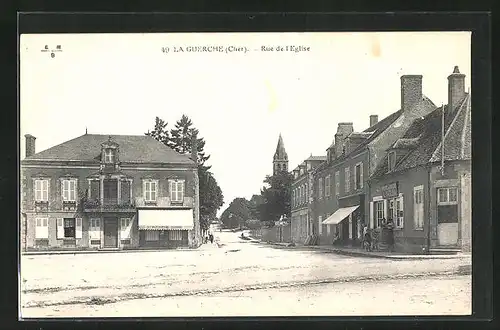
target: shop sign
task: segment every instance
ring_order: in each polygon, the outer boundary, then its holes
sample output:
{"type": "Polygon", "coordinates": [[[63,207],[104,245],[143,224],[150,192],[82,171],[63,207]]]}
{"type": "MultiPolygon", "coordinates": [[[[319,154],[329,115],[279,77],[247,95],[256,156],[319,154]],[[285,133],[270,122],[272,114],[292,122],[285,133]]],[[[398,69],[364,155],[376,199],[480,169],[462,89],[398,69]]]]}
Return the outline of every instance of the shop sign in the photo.
{"type": "Polygon", "coordinates": [[[399,183],[395,182],[393,183],[392,183],[382,186],[382,197],[385,199],[393,198],[398,196],[398,184],[399,183]]]}

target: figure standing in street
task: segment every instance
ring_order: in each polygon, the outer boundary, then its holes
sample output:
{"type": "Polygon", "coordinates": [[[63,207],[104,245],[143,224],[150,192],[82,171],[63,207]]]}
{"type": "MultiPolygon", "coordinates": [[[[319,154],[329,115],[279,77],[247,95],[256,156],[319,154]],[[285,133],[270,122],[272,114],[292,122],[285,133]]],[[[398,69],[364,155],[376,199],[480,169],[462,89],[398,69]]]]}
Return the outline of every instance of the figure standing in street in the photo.
{"type": "Polygon", "coordinates": [[[386,226],[387,232],[388,237],[387,238],[388,247],[390,252],[394,252],[394,247],[395,243],[394,236],[394,227],[392,219],[389,219],[386,226]]]}
{"type": "Polygon", "coordinates": [[[213,234],[211,233],[210,232],[209,237],[211,244],[213,244],[214,238],[213,234]]]}
{"type": "Polygon", "coordinates": [[[371,236],[369,232],[368,231],[368,226],[366,225],[364,225],[363,230],[363,240],[364,238],[363,245],[364,249],[368,251],[371,251],[371,236]]]}

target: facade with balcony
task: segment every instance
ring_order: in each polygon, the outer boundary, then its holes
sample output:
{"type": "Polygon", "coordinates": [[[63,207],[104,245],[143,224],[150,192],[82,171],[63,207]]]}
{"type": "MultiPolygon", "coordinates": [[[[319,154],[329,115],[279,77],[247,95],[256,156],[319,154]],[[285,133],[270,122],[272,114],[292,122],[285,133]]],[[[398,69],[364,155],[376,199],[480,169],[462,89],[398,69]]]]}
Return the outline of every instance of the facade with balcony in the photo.
{"type": "Polygon", "coordinates": [[[35,137],[26,135],[26,157],[21,162],[21,249],[26,250],[57,249],[119,249],[197,247],[201,244],[199,220],[199,188],[197,166],[192,155],[182,155],[148,136],[117,135],[113,136],[86,134],[35,154],[35,137]]]}

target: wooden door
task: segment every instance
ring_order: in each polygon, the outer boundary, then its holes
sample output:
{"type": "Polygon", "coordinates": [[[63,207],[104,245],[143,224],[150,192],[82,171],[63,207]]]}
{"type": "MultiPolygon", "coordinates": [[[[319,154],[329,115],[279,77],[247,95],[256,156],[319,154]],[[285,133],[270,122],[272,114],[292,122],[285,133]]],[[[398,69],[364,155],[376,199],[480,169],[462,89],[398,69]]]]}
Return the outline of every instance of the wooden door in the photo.
{"type": "Polygon", "coordinates": [[[118,237],[118,219],[116,218],[105,218],[104,221],[104,247],[117,247],[118,237]]]}

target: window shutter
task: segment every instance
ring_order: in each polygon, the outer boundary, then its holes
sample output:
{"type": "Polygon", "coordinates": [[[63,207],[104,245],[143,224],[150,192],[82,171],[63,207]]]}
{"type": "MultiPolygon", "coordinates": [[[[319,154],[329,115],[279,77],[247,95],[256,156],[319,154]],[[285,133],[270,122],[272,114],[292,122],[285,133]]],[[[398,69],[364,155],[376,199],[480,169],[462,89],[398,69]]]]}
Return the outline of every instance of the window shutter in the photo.
{"type": "Polygon", "coordinates": [[[369,205],[369,225],[372,230],[374,227],[374,202],[370,202],[369,205]]]}
{"type": "Polygon", "coordinates": [[[36,201],[37,199],[37,186],[36,188],[37,180],[35,179],[33,179],[33,201],[36,201]]]}
{"type": "Polygon", "coordinates": [[[61,239],[64,238],[64,233],[63,218],[57,218],[57,239],[61,239]]]}
{"type": "Polygon", "coordinates": [[[82,218],[76,218],[76,221],[75,238],[80,239],[82,238],[82,218]]]}
{"type": "Polygon", "coordinates": [[[132,223],[131,219],[127,218],[123,218],[122,220],[121,218],[121,226],[122,224],[121,231],[121,239],[130,239],[131,223],[132,223]]]}
{"type": "Polygon", "coordinates": [[[362,190],[363,186],[363,163],[361,163],[360,166],[360,187],[362,190]]]}
{"type": "Polygon", "coordinates": [[[178,184],[180,184],[180,189],[181,187],[180,192],[181,192],[180,197],[180,201],[183,201],[184,199],[184,191],[185,181],[182,181],[178,184]]]}
{"type": "MultiPolygon", "coordinates": [[[[399,199],[399,209],[401,213],[402,217],[401,218],[401,227],[405,228],[404,227],[405,221],[404,202],[404,196],[400,196],[399,199]]],[[[399,213],[398,216],[399,218],[399,213]]]]}
{"type": "Polygon", "coordinates": [[[387,200],[384,199],[383,202],[383,217],[387,222],[387,200]]]}
{"type": "Polygon", "coordinates": [[[49,201],[50,197],[50,179],[48,179],[45,181],[47,185],[46,196],[44,196],[46,201],[49,201]]]}

